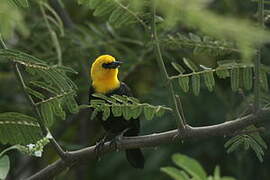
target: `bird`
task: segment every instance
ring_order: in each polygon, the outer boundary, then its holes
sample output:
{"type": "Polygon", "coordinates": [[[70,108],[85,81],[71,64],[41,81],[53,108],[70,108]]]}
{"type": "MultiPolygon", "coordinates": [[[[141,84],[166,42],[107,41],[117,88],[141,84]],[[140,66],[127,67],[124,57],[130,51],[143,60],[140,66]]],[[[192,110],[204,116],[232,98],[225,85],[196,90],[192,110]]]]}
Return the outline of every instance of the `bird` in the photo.
{"type": "MultiPolygon", "coordinates": [[[[118,79],[118,69],[123,62],[116,60],[114,56],[108,55],[101,55],[95,59],[91,66],[90,76],[92,81],[89,92],[89,102],[94,99],[99,99],[91,95],[95,93],[100,93],[105,95],[109,97],[113,95],[123,95],[131,97],[133,96],[131,91],[129,87],[123,82],[118,79]]],[[[140,122],[139,118],[135,119],[125,120],[124,117],[114,117],[111,113],[109,117],[106,121],[101,120],[102,118],[102,112],[98,112],[96,117],[100,120],[102,125],[106,132],[115,138],[120,135],[125,136],[138,136],[140,129],[140,122]]],[[[144,169],[145,160],[142,151],[138,148],[134,149],[126,149],[125,151],[126,157],[129,163],[135,168],[140,169],[144,169]]]]}

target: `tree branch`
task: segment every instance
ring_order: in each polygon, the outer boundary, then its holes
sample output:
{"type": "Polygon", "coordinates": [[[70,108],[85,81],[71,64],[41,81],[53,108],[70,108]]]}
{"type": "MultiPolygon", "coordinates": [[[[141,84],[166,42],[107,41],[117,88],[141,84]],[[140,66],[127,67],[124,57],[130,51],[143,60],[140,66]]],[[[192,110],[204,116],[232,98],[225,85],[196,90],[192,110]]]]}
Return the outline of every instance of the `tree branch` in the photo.
{"type": "MultiPolygon", "coordinates": [[[[117,143],[117,150],[123,150],[133,148],[140,148],[153,147],[162,145],[167,144],[171,144],[179,141],[180,140],[196,138],[197,139],[216,136],[228,136],[231,134],[259,121],[264,121],[268,119],[270,114],[270,109],[262,109],[259,113],[255,114],[248,115],[234,120],[215,125],[200,127],[193,127],[187,126],[179,136],[178,129],[167,131],[165,132],[148,135],[132,137],[124,137],[121,141],[117,143]]],[[[89,161],[89,158],[96,158],[95,146],[91,146],[80,150],[74,151],[69,152],[69,161],[64,161],[60,159],[56,161],[27,179],[29,180],[40,179],[51,179],[67,168],[85,160],[89,161]]],[[[116,150],[115,146],[111,146],[110,142],[106,142],[102,150],[100,155],[111,152],[116,150]]]]}

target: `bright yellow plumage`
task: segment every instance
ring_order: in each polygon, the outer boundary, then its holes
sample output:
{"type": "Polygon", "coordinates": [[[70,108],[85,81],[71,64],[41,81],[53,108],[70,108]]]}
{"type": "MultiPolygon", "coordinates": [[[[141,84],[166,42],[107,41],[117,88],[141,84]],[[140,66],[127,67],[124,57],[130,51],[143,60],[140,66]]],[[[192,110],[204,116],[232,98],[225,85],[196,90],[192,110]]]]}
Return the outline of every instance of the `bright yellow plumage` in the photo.
{"type": "Polygon", "coordinates": [[[107,64],[115,62],[115,58],[113,56],[107,55],[101,55],[103,56],[99,56],[94,62],[91,67],[91,72],[92,84],[93,88],[94,86],[95,92],[106,94],[106,93],[118,88],[119,88],[120,84],[120,82],[118,79],[118,69],[116,68],[111,69],[103,67],[103,64],[107,64]]]}

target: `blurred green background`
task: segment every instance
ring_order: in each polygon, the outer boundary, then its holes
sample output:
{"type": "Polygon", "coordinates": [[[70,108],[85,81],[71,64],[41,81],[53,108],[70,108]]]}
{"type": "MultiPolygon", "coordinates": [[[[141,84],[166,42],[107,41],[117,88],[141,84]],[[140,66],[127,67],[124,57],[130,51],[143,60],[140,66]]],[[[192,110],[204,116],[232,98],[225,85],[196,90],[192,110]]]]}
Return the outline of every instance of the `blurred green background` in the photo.
{"type": "MultiPolygon", "coordinates": [[[[71,77],[79,88],[77,99],[78,104],[88,104],[88,91],[90,84],[89,73],[90,65],[96,57],[102,54],[109,54],[126,63],[120,69],[119,78],[127,83],[131,88],[135,96],[142,102],[146,102],[155,105],[171,105],[166,87],[162,82],[151,44],[151,37],[140,24],[134,24],[116,28],[106,22],[106,18],[92,16],[93,11],[84,5],[80,5],[74,0],[67,0],[62,2],[72,21],[71,25],[65,27],[63,35],[56,29],[62,53],[63,64],[76,70],[80,73],[71,77]]],[[[264,162],[260,163],[254,152],[241,150],[228,155],[223,145],[229,138],[216,137],[214,138],[186,140],[177,144],[165,145],[153,148],[147,148],[143,150],[146,158],[145,170],[139,170],[133,169],[126,160],[123,152],[116,152],[108,154],[96,161],[90,159],[83,164],[69,169],[56,178],[70,180],[80,179],[97,180],[113,179],[122,180],[134,180],[138,179],[147,180],[166,180],[170,178],[160,171],[160,167],[172,165],[170,158],[172,154],[179,152],[194,158],[199,161],[210,175],[213,171],[215,166],[220,165],[222,175],[232,176],[240,180],[266,180],[270,178],[269,166],[270,158],[269,150],[265,151],[264,162]]],[[[238,116],[240,105],[244,96],[240,93],[232,93],[229,79],[223,80],[218,79],[213,92],[209,92],[206,87],[202,87],[200,95],[195,97],[192,93],[184,93],[175,82],[175,90],[182,98],[185,115],[189,124],[193,126],[202,126],[220,123],[238,116]]],[[[9,47],[15,48],[33,55],[47,61],[51,64],[57,64],[56,52],[46,25],[37,4],[30,1],[30,8],[18,8],[25,21],[22,30],[17,29],[6,41],[9,47]]],[[[95,144],[102,134],[100,124],[96,121],[91,121],[87,112],[83,111],[76,115],[70,114],[66,121],[59,121],[52,127],[52,133],[63,147],[70,150],[74,150],[95,144]]],[[[0,68],[0,112],[16,111],[31,115],[33,113],[17,83],[12,68],[9,64],[1,63],[0,68]]],[[[16,152],[10,152],[11,162],[11,170],[7,179],[11,180],[29,176],[58,158],[49,145],[42,158],[28,157],[16,152]]],[[[213,0],[207,8],[218,14],[230,17],[249,19],[255,21],[257,4],[250,1],[220,0],[213,0]]],[[[162,51],[167,68],[170,75],[177,75],[170,62],[178,62],[184,57],[192,58],[196,63],[211,67],[216,66],[216,61],[230,55],[226,54],[214,57],[202,53],[195,56],[190,49],[171,47],[161,43],[162,51]]],[[[177,125],[171,114],[165,114],[163,117],[148,121],[141,117],[141,135],[174,129],[177,125]]],[[[197,30],[179,24],[171,28],[164,28],[161,24],[158,28],[159,37],[178,32],[183,33],[191,32],[201,34],[197,30]]],[[[267,44],[263,49],[263,64],[269,64],[268,59],[270,55],[267,44]]],[[[269,130],[262,134],[269,145],[269,130]]],[[[1,20],[0,25],[2,27],[5,20],[1,20]]],[[[48,2],[54,7],[53,0],[48,2]]],[[[8,146],[0,145],[1,149],[8,146]]],[[[11,10],[11,14],[16,12],[11,10]]]]}

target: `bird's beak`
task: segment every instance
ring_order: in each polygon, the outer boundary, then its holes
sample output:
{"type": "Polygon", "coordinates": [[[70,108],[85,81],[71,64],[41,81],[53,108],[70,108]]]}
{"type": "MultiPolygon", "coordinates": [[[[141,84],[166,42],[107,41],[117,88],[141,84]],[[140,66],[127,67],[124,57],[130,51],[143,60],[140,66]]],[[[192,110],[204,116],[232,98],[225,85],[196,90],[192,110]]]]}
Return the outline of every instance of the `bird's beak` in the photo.
{"type": "Polygon", "coordinates": [[[120,67],[121,63],[122,64],[124,63],[120,61],[116,61],[109,63],[101,65],[104,67],[102,68],[109,69],[115,69],[119,67],[120,67]]]}
{"type": "Polygon", "coordinates": [[[121,63],[122,64],[124,63],[121,61],[114,61],[112,64],[112,68],[116,68],[120,67],[121,63]]]}

